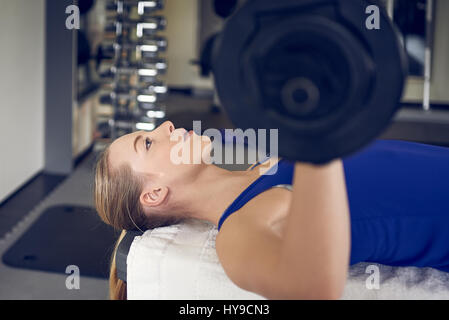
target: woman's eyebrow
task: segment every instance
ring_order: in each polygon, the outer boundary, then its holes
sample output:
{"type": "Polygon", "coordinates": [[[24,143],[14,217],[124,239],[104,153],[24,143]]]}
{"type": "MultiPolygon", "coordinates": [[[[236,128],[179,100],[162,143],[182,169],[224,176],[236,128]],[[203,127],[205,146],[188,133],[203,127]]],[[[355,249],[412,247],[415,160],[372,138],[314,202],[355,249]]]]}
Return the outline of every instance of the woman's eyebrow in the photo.
{"type": "Polygon", "coordinates": [[[139,135],[139,137],[138,135],[134,141],[134,147],[136,154],[137,152],[136,145],[138,140],[140,139],[138,138],[142,138],[142,135],[139,135]]]}

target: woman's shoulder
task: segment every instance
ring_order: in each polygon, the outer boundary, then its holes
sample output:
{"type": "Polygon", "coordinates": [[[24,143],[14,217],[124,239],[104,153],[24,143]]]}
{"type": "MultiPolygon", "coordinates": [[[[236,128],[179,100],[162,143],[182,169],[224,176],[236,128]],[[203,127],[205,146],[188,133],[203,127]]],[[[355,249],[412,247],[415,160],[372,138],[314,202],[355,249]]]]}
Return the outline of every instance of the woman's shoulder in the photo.
{"type": "Polygon", "coordinates": [[[272,263],[280,252],[279,248],[281,243],[283,224],[288,208],[284,203],[288,201],[285,194],[289,191],[276,188],[259,195],[233,214],[222,226],[216,238],[215,245],[218,258],[227,276],[239,287],[260,294],[264,294],[270,282],[269,275],[272,275],[275,267],[272,263]],[[278,201],[270,200],[274,196],[278,201]]]}
{"type": "MultiPolygon", "coordinates": [[[[236,239],[241,237],[245,237],[252,232],[263,232],[276,234],[280,236],[279,229],[286,217],[290,206],[291,196],[291,192],[286,189],[278,188],[271,188],[253,198],[249,201],[241,208],[228,217],[221,227],[220,231],[217,235],[217,241],[219,244],[220,240],[229,238],[236,239]]],[[[225,240],[222,242],[228,242],[225,240]]]]}
{"type": "MultiPolygon", "coordinates": [[[[248,261],[249,257],[254,257],[255,260],[262,259],[270,259],[269,256],[277,253],[274,249],[269,253],[265,254],[267,247],[274,248],[282,237],[284,222],[289,210],[291,198],[291,191],[281,188],[271,188],[262,192],[250,200],[243,206],[237,210],[224,221],[216,237],[215,245],[218,257],[226,273],[237,285],[241,286],[241,281],[244,281],[248,266],[253,262],[248,261]]],[[[268,166],[273,165],[273,161],[278,162],[279,158],[270,158],[260,164],[260,166],[268,166]]]]}
{"type": "MultiPolygon", "coordinates": [[[[260,228],[269,230],[272,225],[278,225],[280,220],[284,219],[289,209],[291,198],[291,191],[284,188],[269,188],[252,198],[240,208],[227,217],[221,227],[219,234],[221,236],[225,236],[230,233],[234,236],[235,230],[243,229],[244,230],[251,230],[254,228],[260,228]],[[229,232],[232,228],[233,232],[229,232]]],[[[263,167],[267,170],[282,159],[272,157],[267,159],[259,164],[259,166],[263,167]]]]}

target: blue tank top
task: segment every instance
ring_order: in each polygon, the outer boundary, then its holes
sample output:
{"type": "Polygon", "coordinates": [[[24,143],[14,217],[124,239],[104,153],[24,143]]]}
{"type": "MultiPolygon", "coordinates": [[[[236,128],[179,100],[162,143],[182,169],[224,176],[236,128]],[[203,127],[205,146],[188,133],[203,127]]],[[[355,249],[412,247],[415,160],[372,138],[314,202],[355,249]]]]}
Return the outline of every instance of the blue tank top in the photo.
{"type": "MultiPolygon", "coordinates": [[[[395,266],[432,267],[449,273],[449,148],[439,147],[417,143],[393,140],[377,140],[361,151],[343,160],[350,212],[351,234],[351,253],[350,264],[361,262],[372,262],[395,266]]],[[[259,194],[275,186],[293,184],[294,163],[281,159],[278,164],[269,170],[277,170],[275,174],[262,175],[240,194],[221,216],[218,226],[219,230],[225,219],[259,194]]]]}

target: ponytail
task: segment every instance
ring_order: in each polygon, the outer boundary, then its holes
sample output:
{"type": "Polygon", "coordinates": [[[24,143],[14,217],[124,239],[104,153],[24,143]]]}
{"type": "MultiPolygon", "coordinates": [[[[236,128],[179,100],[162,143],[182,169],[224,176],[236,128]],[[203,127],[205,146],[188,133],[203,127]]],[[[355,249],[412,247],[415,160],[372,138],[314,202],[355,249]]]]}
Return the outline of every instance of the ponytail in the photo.
{"type": "Polygon", "coordinates": [[[112,300],[127,300],[127,287],[126,282],[118,278],[117,274],[116,263],[116,259],[115,259],[118,246],[120,242],[126,234],[126,230],[123,230],[119,237],[115,246],[111,261],[110,273],[109,282],[109,298],[112,300]]]}

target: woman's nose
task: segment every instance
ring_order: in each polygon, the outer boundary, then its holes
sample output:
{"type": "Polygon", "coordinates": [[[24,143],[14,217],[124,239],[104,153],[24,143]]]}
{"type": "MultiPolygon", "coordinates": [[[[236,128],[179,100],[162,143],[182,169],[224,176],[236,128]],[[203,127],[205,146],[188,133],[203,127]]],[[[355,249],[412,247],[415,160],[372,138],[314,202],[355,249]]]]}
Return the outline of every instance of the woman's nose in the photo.
{"type": "Polygon", "coordinates": [[[161,125],[161,129],[162,127],[164,131],[168,131],[168,134],[171,134],[175,129],[173,123],[170,121],[166,121],[161,125]]]}

